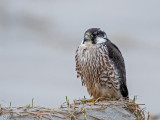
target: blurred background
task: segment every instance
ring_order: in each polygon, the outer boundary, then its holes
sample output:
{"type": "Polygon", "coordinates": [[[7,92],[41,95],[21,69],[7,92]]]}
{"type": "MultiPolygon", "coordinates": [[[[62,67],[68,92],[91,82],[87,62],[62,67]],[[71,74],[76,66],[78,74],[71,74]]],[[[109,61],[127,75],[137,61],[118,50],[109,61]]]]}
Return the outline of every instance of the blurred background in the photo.
{"type": "Polygon", "coordinates": [[[81,86],[81,80],[76,78],[75,66],[75,62],[74,58],[76,49],[83,39],[84,32],[89,28],[95,27],[102,28],[107,34],[109,39],[117,45],[123,54],[125,60],[127,73],[127,81],[130,97],[131,98],[137,95],[137,103],[146,104],[147,111],[148,111],[152,114],[156,114],[160,113],[160,92],[160,67],[160,12],[160,0],[136,0],[132,1],[122,0],[78,0],[8,0],[0,0],[0,85],[0,103],[3,106],[8,106],[11,101],[13,106],[24,106],[31,103],[32,98],[34,98],[34,104],[37,105],[49,107],[59,107],[61,103],[65,101],[65,95],[71,100],[85,97],[89,98],[86,88],[81,86]]]}

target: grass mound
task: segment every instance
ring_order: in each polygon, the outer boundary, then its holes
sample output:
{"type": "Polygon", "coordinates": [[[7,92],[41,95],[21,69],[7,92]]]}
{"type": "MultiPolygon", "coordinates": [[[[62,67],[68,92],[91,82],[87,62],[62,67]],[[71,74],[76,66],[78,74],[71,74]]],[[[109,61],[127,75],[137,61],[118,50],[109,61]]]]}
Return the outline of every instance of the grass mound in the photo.
{"type": "MultiPolygon", "coordinates": [[[[85,98],[80,100],[74,100],[72,104],[70,104],[68,99],[66,97],[66,102],[63,103],[60,108],[49,108],[38,106],[30,106],[30,105],[22,107],[0,107],[0,119],[4,118],[20,120],[26,119],[27,120],[54,120],[66,120],[86,119],[89,120],[99,120],[112,118],[115,119],[121,119],[125,120],[134,119],[141,120],[145,120],[145,113],[144,109],[143,109],[139,106],[145,104],[137,104],[135,103],[135,99],[131,100],[109,100],[105,99],[102,100],[98,99],[92,102],[88,102],[90,101],[86,99],[85,98]]],[[[148,115],[148,120],[149,120],[149,116],[148,115]]]]}

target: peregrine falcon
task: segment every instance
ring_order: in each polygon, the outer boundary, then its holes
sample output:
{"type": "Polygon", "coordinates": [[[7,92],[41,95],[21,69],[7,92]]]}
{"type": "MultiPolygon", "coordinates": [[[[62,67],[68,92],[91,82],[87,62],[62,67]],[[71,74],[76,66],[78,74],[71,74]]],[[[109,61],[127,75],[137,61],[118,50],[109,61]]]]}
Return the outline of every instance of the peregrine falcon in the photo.
{"type": "Polygon", "coordinates": [[[120,51],[117,46],[110,41],[107,37],[106,33],[99,28],[91,28],[86,31],[84,35],[84,39],[77,49],[75,58],[76,62],[76,65],[77,77],[81,77],[82,85],[86,85],[88,93],[95,98],[103,97],[119,99],[122,98],[128,98],[128,91],[126,81],[126,72],[125,67],[124,60],[120,51]]]}

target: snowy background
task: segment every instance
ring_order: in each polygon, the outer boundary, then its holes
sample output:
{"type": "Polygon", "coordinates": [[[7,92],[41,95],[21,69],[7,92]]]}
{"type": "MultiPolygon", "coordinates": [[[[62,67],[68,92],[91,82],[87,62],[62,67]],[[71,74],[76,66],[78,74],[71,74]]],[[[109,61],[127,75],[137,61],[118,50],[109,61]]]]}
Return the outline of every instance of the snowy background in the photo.
{"type": "Polygon", "coordinates": [[[130,97],[136,96],[138,97],[137,102],[139,103],[146,104],[147,110],[154,114],[160,113],[159,107],[160,105],[160,68],[160,12],[160,1],[156,0],[136,0],[132,1],[122,0],[99,0],[78,0],[15,0],[0,0],[0,85],[0,103],[3,106],[9,106],[10,101],[12,102],[12,106],[24,106],[30,103],[33,97],[35,100],[35,105],[39,105],[49,107],[59,107],[61,103],[65,101],[65,95],[71,100],[85,97],[89,98],[86,88],[81,86],[81,81],[76,78],[75,65],[74,57],[76,49],[83,39],[83,34],[88,28],[95,27],[102,28],[107,34],[109,39],[115,43],[120,49],[125,59],[127,74],[127,81],[130,97]]]}

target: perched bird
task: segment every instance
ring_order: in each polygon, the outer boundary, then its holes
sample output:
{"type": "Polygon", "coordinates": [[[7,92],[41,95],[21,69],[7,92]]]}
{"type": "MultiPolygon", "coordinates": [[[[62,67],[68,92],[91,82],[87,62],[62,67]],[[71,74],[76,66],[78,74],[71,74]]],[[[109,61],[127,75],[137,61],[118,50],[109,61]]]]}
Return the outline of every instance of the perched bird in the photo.
{"type": "Polygon", "coordinates": [[[122,98],[128,98],[128,91],[126,83],[126,74],[124,60],[120,51],[117,46],[110,41],[107,37],[106,33],[99,28],[91,28],[86,31],[84,35],[84,39],[77,49],[75,58],[76,62],[76,65],[77,77],[81,77],[82,85],[86,85],[88,93],[95,98],[103,97],[119,99],[122,98]]]}

